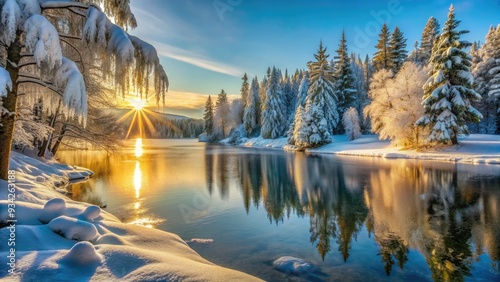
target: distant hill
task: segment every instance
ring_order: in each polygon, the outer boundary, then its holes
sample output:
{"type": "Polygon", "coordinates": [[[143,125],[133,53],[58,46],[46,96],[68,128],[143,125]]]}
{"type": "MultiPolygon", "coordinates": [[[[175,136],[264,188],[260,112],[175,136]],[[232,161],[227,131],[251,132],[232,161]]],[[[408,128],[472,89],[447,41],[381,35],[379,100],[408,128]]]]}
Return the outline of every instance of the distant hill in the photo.
{"type": "MultiPolygon", "coordinates": [[[[146,138],[196,138],[203,132],[204,122],[200,119],[195,119],[180,115],[156,112],[149,109],[147,111],[143,112],[150,122],[143,122],[143,133],[146,138]]],[[[121,120],[120,125],[121,131],[120,135],[125,138],[128,131],[130,128],[129,136],[140,136],[139,125],[138,120],[134,121],[134,125],[131,125],[134,115],[133,110],[126,108],[116,108],[114,109],[105,110],[113,114],[118,119],[127,116],[126,120],[121,120]]]]}

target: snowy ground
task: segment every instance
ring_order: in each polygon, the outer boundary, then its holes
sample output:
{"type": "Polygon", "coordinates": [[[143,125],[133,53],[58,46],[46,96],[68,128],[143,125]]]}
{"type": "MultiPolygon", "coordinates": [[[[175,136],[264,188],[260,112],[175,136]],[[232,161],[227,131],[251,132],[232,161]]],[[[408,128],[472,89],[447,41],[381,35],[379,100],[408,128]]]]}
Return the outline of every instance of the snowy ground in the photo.
{"type": "Polygon", "coordinates": [[[117,218],[95,206],[70,200],[54,189],[73,179],[80,179],[90,176],[92,172],[83,168],[73,167],[52,162],[44,162],[13,152],[11,159],[11,168],[15,170],[15,202],[8,200],[12,198],[8,189],[13,187],[7,182],[0,179],[0,246],[0,256],[13,264],[5,263],[0,264],[0,279],[11,281],[86,281],[90,280],[103,281],[115,281],[119,280],[132,281],[252,281],[258,279],[240,272],[217,266],[205,260],[194,251],[177,235],[154,229],[122,223],[117,218]],[[9,271],[14,268],[16,276],[9,276],[9,271]],[[9,211],[10,205],[15,203],[15,209],[9,211]],[[7,221],[14,219],[18,222],[7,221]]]}
{"type": "MultiPolygon", "coordinates": [[[[354,141],[348,141],[346,136],[332,136],[333,143],[318,148],[306,150],[306,153],[314,154],[318,153],[354,156],[360,156],[390,158],[417,159],[447,161],[463,163],[475,163],[500,164],[500,135],[486,135],[474,134],[460,139],[460,145],[420,152],[413,150],[403,150],[397,147],[392,147],[389,141],[380,141],[376,135],[366,135],[354,141]]],[[[287,138],[281,138],[273,140],[263,139],[260,137],[251,139],[240,145],[245,147],[268,148],[277,148],[286,149],[287,138]]]]}

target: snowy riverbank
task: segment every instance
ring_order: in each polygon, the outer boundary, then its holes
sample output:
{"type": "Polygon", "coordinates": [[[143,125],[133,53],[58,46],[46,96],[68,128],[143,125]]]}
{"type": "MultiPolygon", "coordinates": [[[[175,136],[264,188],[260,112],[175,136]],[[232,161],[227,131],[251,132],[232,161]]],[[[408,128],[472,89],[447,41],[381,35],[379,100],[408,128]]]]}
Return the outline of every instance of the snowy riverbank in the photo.
{"type": "Polygon", "coordinates": [[[245,281],[259,280],[244,273],[217,266],[205,260],[193,250],[177,235],[154,229],[123,223],[115,217],[96,206],[74,201],[64,196],[55,189],[73,179],[81,179],[89,176],[93,173],[85,168],[74,167],[53,162],[44,162],[13,152],[11,156],[11,169],[15,170],[15,182],[9,183],[0,179],[0,238],[2,238],[0,256],[10,261],[0,264],[0,278],[15,281],[63,281],[67,280],[82,281],[92,280],[103,281],[220,281],[224,280],[245,281]],[[11,269],[15,270],[16,276],[8,276],[11,269]]]}
{"type": "MultiPolygon", "coordinates": [[[[308,154],[330,154],[352,156],[378,157],[390,159],[415,159],[445,161],[464,163],[471,163],[500,164],[500,135],[487,135],[473,134],[469,136],[460,138],[460,145],[446,148],[434,149],[426,151],[418,152],[414,150],[402,150],[398,147],[392,147],[389,141],[380,141],[376,135],[365,135],[358,139],[353,141],[348,141],[346,136],[332,136],[333,143],[318,148],[305,150],[308,154]]],[[[273,140],[258,138],[250,138],[239,146],[261,148],[286,149],[287,142],[286,138],[281,138],[273,140]]]]}

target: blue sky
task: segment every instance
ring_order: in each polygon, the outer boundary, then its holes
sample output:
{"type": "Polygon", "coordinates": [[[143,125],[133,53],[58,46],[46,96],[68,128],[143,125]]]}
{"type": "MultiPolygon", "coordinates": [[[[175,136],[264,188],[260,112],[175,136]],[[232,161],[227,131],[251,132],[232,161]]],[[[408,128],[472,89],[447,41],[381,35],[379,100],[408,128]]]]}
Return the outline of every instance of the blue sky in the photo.
{"type": "Polygon", "coordinates": [[[141,0],[132,0],[131,5],[139,26],[130,32],[153,44],[158,50],[161,61],[169,76],[171,86],[166,103],[168,112],[196,117],[201,117],[201,110],[208,95],[216,95],[223,88],[231,95],[238,95],[241,84],[241,76],[245,71],[252,77],[256,75],[261,79],[269,65],[292,71],[298,68],[305,68],[307,62],[311,61],[321,39],[328,48],[328,53],[333,54],[338,45],[342,31],[345,30],[349,50],[372,57],[382,23],[387,22],[391,31],[396,25],[403,31],[410,51],[415,41],[420,39],[422,31],[429,17],[434,15],[442,25],[446,21],[449,5],[453,2],[458,19],[462,21],[460,28],[472,31],[464,37],[470,41],[483,39],[490,25],[500,24],[500,0],[432,1],[402,0],[370,1],[352,0],[348,1],[334,0],[141,0]]]}

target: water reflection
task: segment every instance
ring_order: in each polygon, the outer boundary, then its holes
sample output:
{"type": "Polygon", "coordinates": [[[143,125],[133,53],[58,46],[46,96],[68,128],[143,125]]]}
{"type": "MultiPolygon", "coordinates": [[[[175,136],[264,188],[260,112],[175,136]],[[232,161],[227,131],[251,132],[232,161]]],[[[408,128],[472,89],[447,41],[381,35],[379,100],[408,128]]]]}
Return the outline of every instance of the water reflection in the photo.
{"type": "Polygon", "coordinates": [[[402,161],[395,165],[379,164],[375,167],[359,168],[356,164],[350,165],[322,157],[307,157],[302,154],[263,154],[258,152],[254,154],[217,154],[216,166],[212,165],[213,157],[206,158],[207,175],[219,177],[219,186],[223,187],[229,163],[237,165],[240,187],[243,198],[243,205],[248,214],[251,206],[263,205],[270,221],[275,224],[280,224],[293,214],[310,217],[310,240],[323,260],[330,252],[338,252],[347,262],[352,247],[363,227],[372,235],[379,247],[378,255],[388,276],[396,265],[401,269],[408,263],[410,248],[423,254],[435,281],[461,281],[470,276],[472,267],[482,254],[487,254],[491,260],[491,271],[498,274],[498,261],[500,253],[500,222],[499,217],[500,197],[500,181],[498,175],[491,178],[492,184],[477,188],[474,183],[475,172],[458,171],[456,164],[432,164],[415,161],[402,161]]]}

